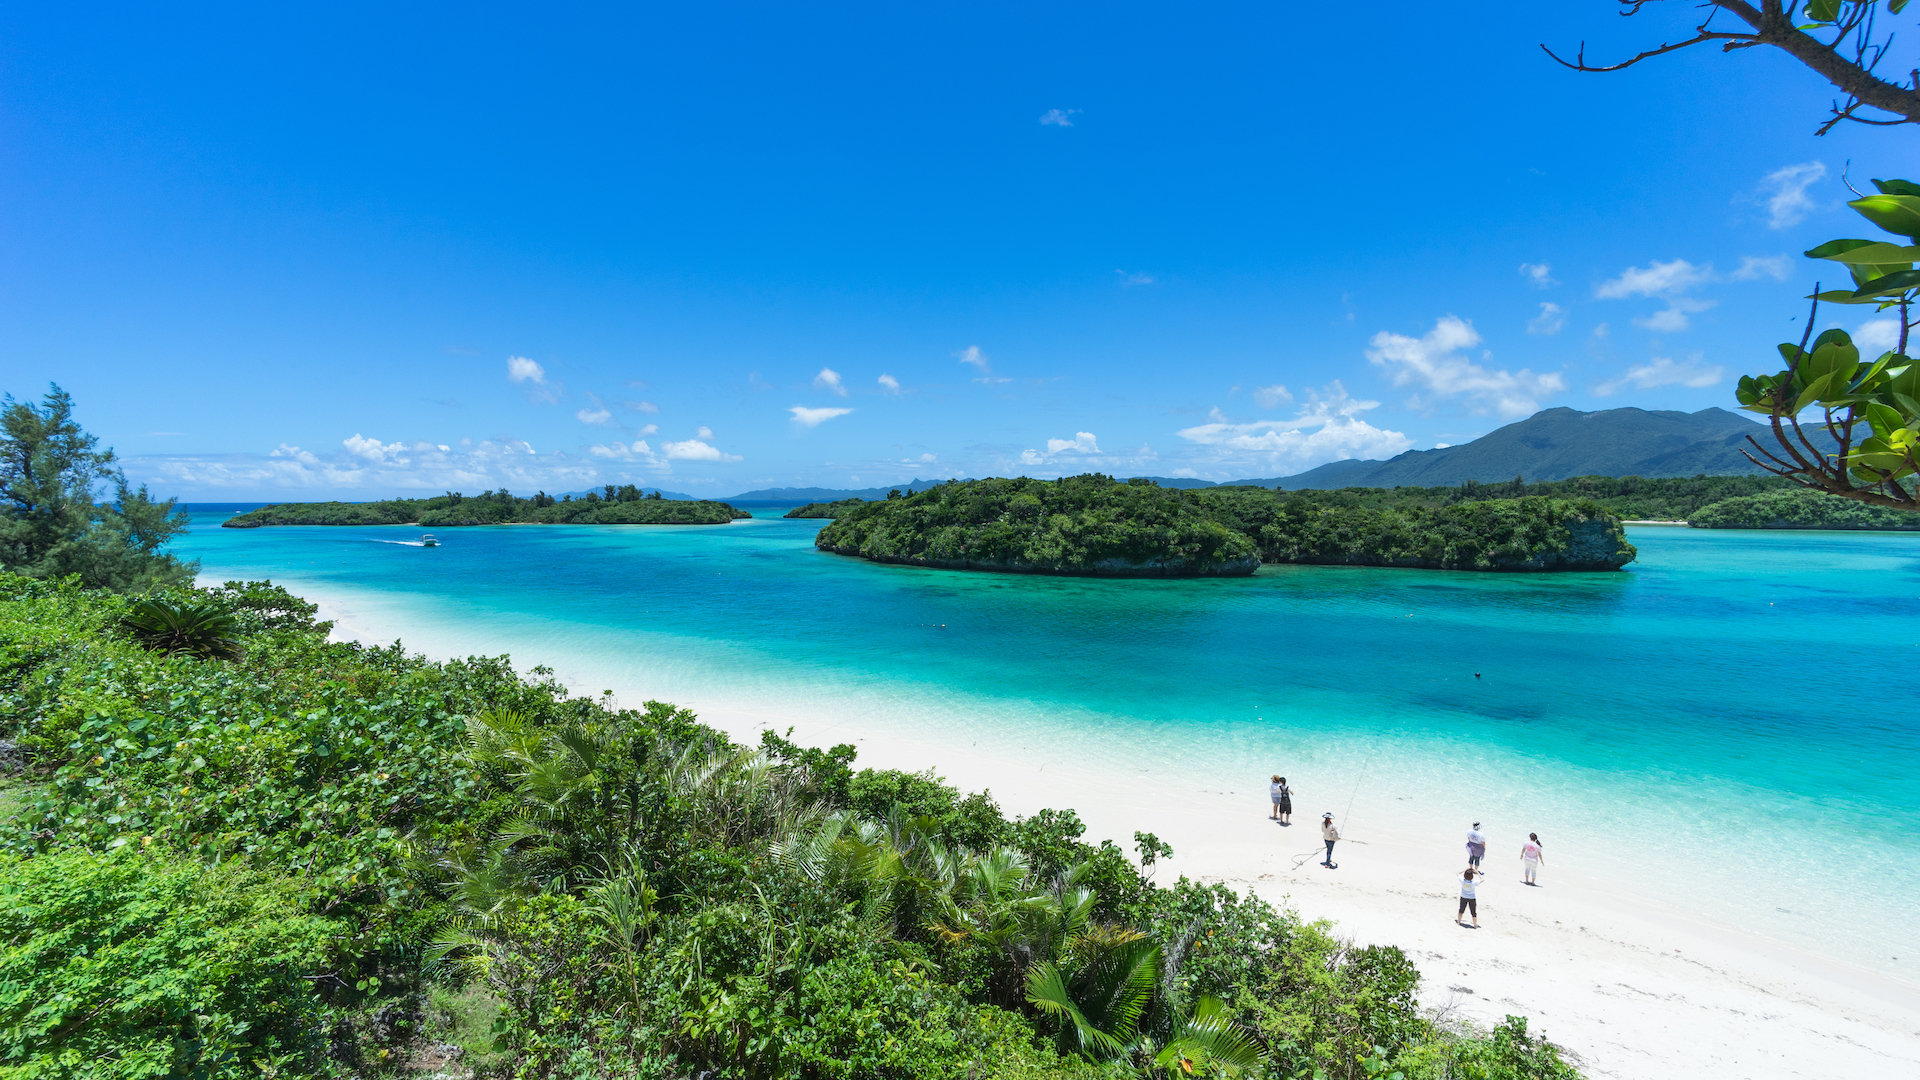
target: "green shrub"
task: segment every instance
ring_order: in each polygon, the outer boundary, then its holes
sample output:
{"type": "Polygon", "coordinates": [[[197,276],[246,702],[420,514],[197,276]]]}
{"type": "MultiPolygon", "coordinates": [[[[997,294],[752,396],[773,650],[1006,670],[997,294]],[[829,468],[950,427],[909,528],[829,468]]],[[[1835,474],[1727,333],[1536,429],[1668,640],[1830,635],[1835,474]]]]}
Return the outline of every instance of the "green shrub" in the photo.
{"type": "Polygon", "coordinates": [[[320,1010],[314,982],[331,972],[339,924],[304,913],[296,889],[271,876],[233,866],[209,869],[148,852],[129,850],[109,855],[72,851],[32,858],[4,857],[0,867],[0,1029],[0,1071],[17,1078],[259,1077],[264,1069],[311,1076],[323,1068],[316,1036],[320,1010]]]}

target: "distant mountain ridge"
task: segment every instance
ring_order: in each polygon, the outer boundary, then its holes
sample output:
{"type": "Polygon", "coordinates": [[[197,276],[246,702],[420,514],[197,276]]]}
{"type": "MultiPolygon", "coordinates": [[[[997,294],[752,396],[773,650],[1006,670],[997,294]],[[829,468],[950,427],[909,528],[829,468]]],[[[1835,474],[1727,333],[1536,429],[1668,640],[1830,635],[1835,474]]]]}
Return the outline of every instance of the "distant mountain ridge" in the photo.
{"type": "Polygon", "coordinates": [[[1585,475],[1663,477],[1758,474],[1763,471],[1739,452],[1750,434],[1764,443],[1770,441],[1766,427],[1727,410],[1713,407],[1692,413],[1625,408],[1588,412],[1563,407],[1544,410],[1460,446],[1410,451],[1385,461],[1348,459],[1276,481],[1286,488],[1449,486],[1469,481],[1490,482],[1521,476],[1541,482],[1585,475]]]}

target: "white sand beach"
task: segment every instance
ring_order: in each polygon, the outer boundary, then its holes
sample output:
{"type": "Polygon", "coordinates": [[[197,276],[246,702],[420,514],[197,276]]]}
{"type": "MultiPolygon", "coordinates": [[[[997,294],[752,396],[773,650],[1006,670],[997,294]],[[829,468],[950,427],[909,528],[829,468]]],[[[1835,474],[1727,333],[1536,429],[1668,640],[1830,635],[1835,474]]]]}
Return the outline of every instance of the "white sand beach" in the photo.
{"type": "MultiPolygon", "coordinates": [[[[1426,1006],[1485,1025],[1522,1014],[1596,1078],[1720,1078],[1920,1075],[1920,987],[1703,918],[1648,897],[1642,881],[1608,878],[1557,854],[1550,834],[1541,888],[1522,884],[1517,850],[1525,836],[1490,823],[1489,878],[1480,888],[1480,930],[1453,923],[1467,821],[1363,784],[1298,774],[1295,825],[1285,829],[1268,820],[1267,764],[1251,762],[1245,776],[1194,775],[1170,760],[1115,765],[1109,746],[1022,747],[1019,732],[984,741],[978,728],[945,730],[853,708],[827,715],[818,701],[786,708],[728,701],[721,686],[710,699],[680,701],[744,744],[771,727],[809,745],[856,744],[861,766],[935,770],[962,790],[989,790],[1009,815],[1070,806],[1087,822],[1087,840],[1114,839],[1130,851],[1135,830],[1154,832],[1176,850],[1159,874],[1220,881],[1333,924],[1358,942],[1399,945],[1420,964],[1426,1006]],[[1334,871],[1319,867],[1318,816],[1329,809],[1345,822],[1334,871]]],[[[403,636],[410,646],[438,658],[468,651],[423,627],[385,625],[385,619],[322,601],[322,616],[339,620],[335,636],[381,644],[403,636]]],[[[527,655],[515,657],[524,667],[543,662],[580,693],[613,689],[617,700],[634,705],[648,695],[617,672],[569,665],[567,656],[527,655]]],[[[1818,869],[1783,869],[1778,885],[1783,903],[1792,899],[1795,877],[1818,869]]]]}

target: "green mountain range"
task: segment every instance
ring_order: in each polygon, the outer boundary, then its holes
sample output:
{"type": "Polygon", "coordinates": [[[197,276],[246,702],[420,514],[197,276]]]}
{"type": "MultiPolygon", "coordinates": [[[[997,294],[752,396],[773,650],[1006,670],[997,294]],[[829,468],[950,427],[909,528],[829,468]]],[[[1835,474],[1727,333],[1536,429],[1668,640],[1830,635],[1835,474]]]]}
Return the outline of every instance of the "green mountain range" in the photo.
{"type": "MultiPolygon", "coordinates": [[[[1712,407],[1694,413],[1626,408],[1587,412],[1562,407],[1545,410],[1462,445],[1405,453],[1386,461],[1349,459],[1330,463],[1294,476],[1245,482],[1294,489],[1456,485],[1467,481],[1492,482],[1523,476],[1530,480],[1558,480],[1579,476],[1620,476],[1667,477],[1758,474],[1762,471],[1739,452],[1750,434],[1767,446],[1772,440],[1765,426],[1731,411],[1712,407]]],[[[1832,440],[1824,438],[1815,443],[1826,449],[1832,440]]]]}

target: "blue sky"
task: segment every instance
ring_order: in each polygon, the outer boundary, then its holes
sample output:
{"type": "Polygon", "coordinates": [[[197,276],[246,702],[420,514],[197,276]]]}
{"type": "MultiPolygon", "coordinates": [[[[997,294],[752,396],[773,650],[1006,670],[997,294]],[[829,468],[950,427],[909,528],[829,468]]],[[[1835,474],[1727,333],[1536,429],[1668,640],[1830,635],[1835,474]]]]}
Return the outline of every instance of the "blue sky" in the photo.
{"type": "Polygon", "coordinates": [[[1790,61],[1761,52],[1680,54],[1617,76],[1574,75],[1540,53],[1541,41],[1611,56],[1675,35],[1690,7],[1620,19],[1609,1],[1576,1],[1333,11],[1332,21],[1277,4],[456,6],[198,7],[10,5],[0,22],[0,387],[25,398],[58,381],[135,478],[188,498],[359,496],[504,486],[523,493],[630,481],[714,496],[771,485],[867,486],[926,476],[1103,472],[1232,478],[1289,475],[1325,461],[1462,442],[1542,407],[1729,407],[1732,378],[1768,365],[1820,267],[1797,253],[1832,236],[1860,234],[1839,179],[1919,173],[1905,132],[1851,128],[1814,139],[1830,89],[1790,61]]]}

